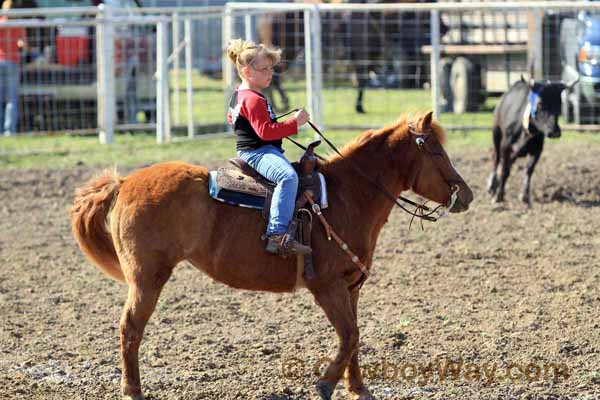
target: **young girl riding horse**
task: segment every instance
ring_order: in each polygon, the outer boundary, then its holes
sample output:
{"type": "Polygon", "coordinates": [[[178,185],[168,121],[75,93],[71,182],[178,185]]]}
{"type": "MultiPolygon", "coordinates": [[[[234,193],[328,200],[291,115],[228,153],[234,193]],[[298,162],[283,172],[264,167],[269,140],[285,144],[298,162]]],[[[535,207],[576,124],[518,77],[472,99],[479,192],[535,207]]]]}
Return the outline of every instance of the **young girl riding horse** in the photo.
{"type": "Polygon", "coordinates": [[[298,184],[298,175],[283,153],[282,138],[298,134],[298,127],[304,125],[309,119],[308,113],[303,110],[297,111],[294,117],[284,122],[277,122],[271,105],[261,91],[270,86],[274,67],[281,60],[281,50],[267,47],[265,45],[237,39],[230,42],[227,51],[229,57],[236,67],[242,83],[234,92],[229,105],[228,121],[232,126],[237,137],[237,155],[266,179],[276,184],[272,197],[267,228],[267,251],[276,254],[288,252],[299,254],[311,254],[311,248],[300,243],[293,239],[293,233],[287,231],[293,216],[298,184]]]}

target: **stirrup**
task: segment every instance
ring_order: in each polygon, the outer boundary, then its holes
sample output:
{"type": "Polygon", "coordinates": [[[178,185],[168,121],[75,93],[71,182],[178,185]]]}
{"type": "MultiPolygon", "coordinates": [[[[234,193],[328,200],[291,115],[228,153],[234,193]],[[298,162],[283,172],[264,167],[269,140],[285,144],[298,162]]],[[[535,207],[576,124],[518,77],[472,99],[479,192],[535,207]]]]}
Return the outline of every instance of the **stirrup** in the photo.
{"type": "Polygon", "coordinates": [[[308,246],[303,245],[296,240],[292,238],[290,234],[280,234],[276,235],[273,235],[267,238],[266,252],[267,251],[273,254],[277,254],[285,257],[289,254],[302,254],[304,255],[312,253],[312,249],[308,246]]]}

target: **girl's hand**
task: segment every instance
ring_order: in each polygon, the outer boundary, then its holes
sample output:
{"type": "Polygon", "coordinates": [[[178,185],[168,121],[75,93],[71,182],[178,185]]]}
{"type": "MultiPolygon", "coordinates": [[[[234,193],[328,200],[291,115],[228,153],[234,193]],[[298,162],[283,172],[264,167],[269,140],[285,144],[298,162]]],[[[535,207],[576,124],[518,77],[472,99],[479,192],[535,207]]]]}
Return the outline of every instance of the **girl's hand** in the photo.
{"type": "Polygon", "coordinates": [[[303,125],[308,121],[310,117],[308,113],[303,109],[300,109],[300,110],[296,112],[295,116],[297,123],[299,127],[303,125]]]}

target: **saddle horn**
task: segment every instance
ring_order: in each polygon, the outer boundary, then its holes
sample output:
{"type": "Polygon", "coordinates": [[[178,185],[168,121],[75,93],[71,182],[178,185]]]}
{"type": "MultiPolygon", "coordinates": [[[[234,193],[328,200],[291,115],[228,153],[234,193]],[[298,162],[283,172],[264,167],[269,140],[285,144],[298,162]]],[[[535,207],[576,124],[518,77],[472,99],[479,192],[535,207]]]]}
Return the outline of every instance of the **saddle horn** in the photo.
{"type": "Polygon", "coordinates": [[[314,148],[321,144],[321,139],[313,142],[308,145],[304,154],[300,160],[300,172],[304,175],[308,175],[312,173],[316,167],[317,163],[317,158],[314,152],[314,148]]]}
{"type": "Polygon", "coordinates": [[[313,156],[314,156],[314,148],[315,148],[321,144],[321,140],[316,140],[308,145],[305,153],[307,153],[313,156]]]}

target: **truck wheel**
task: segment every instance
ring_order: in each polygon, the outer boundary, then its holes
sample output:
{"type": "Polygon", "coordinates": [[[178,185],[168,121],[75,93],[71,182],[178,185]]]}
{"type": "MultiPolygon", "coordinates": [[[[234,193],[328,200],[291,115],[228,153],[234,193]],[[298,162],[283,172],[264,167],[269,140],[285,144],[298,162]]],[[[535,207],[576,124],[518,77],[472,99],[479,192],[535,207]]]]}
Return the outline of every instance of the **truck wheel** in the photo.
{"type": "Polygon", "coordinates": [[[576,86],[573,92],[569,97],[571,101],[569,102],[572,106],[573,116],[573,123],[579,125],[588,124],[593,121],[593,116],[591,112],[593,107],[590,103],[588,103],[582,93],[580,88],[576,86]]]}
{"type": "Polygon", "coordinates": [[[463,57],[458,57],[452,65],[450,80],[453,98],[453,109],[454,113],[463,113],[469,111],[476,111],[479,107],[481,87],[481,71],[479,67],[474,65],[471,61],[463,57]]]}
{"type": "Polygon", "coordinates": [[[594,111],[594,105],[589,102],[581,95],[579,105],[579,113],[580,121],[579,123],[584,125],[587,124],[595,124],[594,111]]]}
{"type": "Polygon", "coordinates": [[[442,58],[440,61],[439,73],[440,91],[441,100],[442,112],[453,112],[453,96],[451,84],[451,72],[453,60],[450,58],[442,58]]]}

